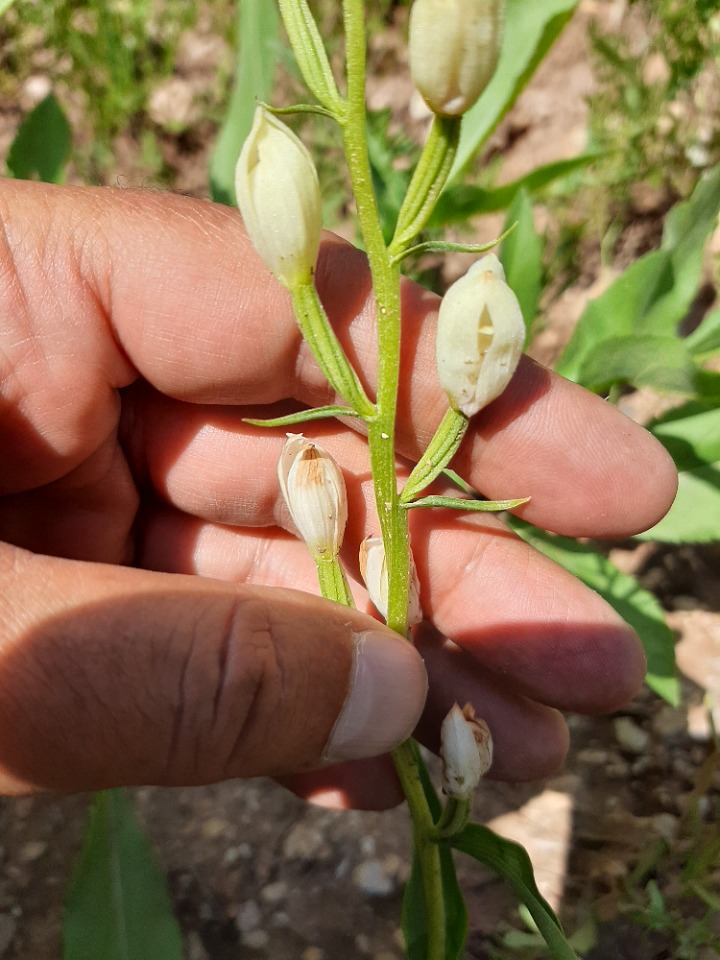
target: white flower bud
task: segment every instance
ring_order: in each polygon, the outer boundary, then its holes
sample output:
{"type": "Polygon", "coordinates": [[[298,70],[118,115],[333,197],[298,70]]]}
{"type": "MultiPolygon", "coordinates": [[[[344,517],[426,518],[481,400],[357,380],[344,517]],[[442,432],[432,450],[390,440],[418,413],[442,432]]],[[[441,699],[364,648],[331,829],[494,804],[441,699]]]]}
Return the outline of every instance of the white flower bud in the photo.
{"type": "Polygon", "coordinates": [[[525,335],[525,327],[520,306],[514,293],[506,283],[503,268],[495,255],[488,254],[475,263],[468,272],[449,288],[440,305],[437,329],[436,354],[438,376],[453,408],[470,417],[501,394],[511,379],[521,357],[525,335]]]}
{"type": "MultiPolygon", "coordinates": [[[[361,573],[372,602],[387,622],[389,584],[387,560],[383,540],[379,538],[366,538],[360,545],[359,561],[361,573]]],[[[422,621],[423,615],[420,603],[420,591],[419,580],[414,561],[411,554],[408,611],[408,625],[412,626],[422,621]]]]}
{"type": "Polygon", "coordinates": [[[280,488],[298,532],[309,548],[316,560],[331,560],[337,556],[343,539],[347,518],[347,494],[344,480],[341,470],[329,454],[300,435],[290,435],[282,450],[278,466],[278,473],[280,488]]]}
{"type": "Polygon", "coordinates": [[[492,738],[487,724],[481,718],[476,718],[473,707],[468,702],[462,710],[456,702],[445,718],[441,727],[441,740],[440,755],[442,763],[442,787],[445,794],[454,799],[470,800],[480,779],[489,769],[492,763],[492,738]]]}
{"type": "Polygon", "coordinates": [[[492,76],[499,56],[504,0],[415,0],[410,12],[409,55],[412,78],[423,98],[434,113],[449,116],[460,116],[473,106],[492,76]]]}
{"type": "Polygon", "coordinates": [[[256,250],[270,271],[287,287],[291,288],[310,281],[317,258],[321,233],[321,198],[317,172],[309,152],[296,135],[282,122],[261,106],[255,112],[253,126],[243,146],[235,171],[235,183],[237,202],[248,234],[256,250]]]}

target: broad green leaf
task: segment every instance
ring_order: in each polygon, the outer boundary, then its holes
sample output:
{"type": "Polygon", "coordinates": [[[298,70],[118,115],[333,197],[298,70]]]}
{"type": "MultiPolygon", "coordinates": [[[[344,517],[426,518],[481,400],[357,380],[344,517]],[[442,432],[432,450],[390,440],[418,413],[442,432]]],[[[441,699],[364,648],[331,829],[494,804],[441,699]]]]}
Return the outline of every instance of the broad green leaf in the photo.
{"type": "Polygon", "coordinates": [[[596,392],[606,392],[613,384],[629,384],[636,387],[650,387],[661,393],[692,395],[696,393],[698,371],[684,343],[680,338],[667,336],[631,335],[605,338],[586,358],[582,366],[582,382],[585,387],[596,392]]]}
{"type": "Polygon", "coordinates": [[[461,139],[450,179],[457,179],[512,105],[570,18],[580,0],[507,0],[503,45],[495,74],[476,104],[464,117],[461,139]]]}
{"type": "Polygon", "coordinates": [[[668,217],[661,247],[639,259],[599,297],[588,305],[557,366],[558,373],[585,384],[585,366],[602,341],[612,337],[651,336],[672,336],[691,305],[699,278],[705,244],[715,224],[720,206],[720,164],[698,183],[689,201],[677,205],[668,217]]]}
{"type": "Polygon", "coordinates": [[[443,192],[430,219],[430,227],[437,227],[455,223],[463,223],[471,216],[504,210],[513,202],[517,194],[522,190],[532,193],[537,192],[554,182],[593,163],[602,155],[597,153],[591,153],[537,167],[521,178],[499,187],[486,189],[468,184],[456,184],[449,187],[443,192]]]}
{"type": "Polygon", "coordinates": [[[535,229],[532,204],[526,191],[522,189],[517,194],[506,215],[505,230],[517,223],[516,227],[502,243],[501,258],[508,284],[515,293],[520,304],[526,327],[526,345],[529,339],[536,312],[541,289],[542,277],[542,241],[535,229]]]}
{"type": "Polygon", "coordinates": [[[257,102],[269,100],[280,46],[279,32],[280,22],[276,4],[267,0],[238,0],[237,49],[234,85],[227,111],[210,163],[211,196],[215,201],[231,205],[235,204],[234,170],[242,145],[250,130],[257,102]]]}
{"type": "Polygon", "coordinates": [[[664,445],[675,461],[679,475],[678,493],[670,511],[654,528],[641,535],[640,539],[675,543],[696,542],[708,542],[720,539],[720,407],[716,404],[692,402],[672,411],[649,425],[649,429],[664,445]]]}
{"type": "Polygon", "coordinates": [[[689,351],[696,360],[702,361],[716,355],[720,350],[720,308],[706,316],[696,330],[687,336],[684,341],[689,351]]]}
{"type": "Polygon", "coordinates": [[[666,624],[661,606],[654,596],[640,586],[634,577],[621,573],[608,559],[589,546],[568,538],[549,534],[514,518],[510,518],[510,524],[523,539],[578,578],[602,596],[637,633],[643,645],[647,660],[646,682],[650,688],[672,705],[679,704],[679,685],[675,673],[674,641],[672,633],[666,624]]]}
{"type": "Polygon", "coordinates": [[[474,823],[469,825],[459,834],[451,839],[452,846],[478,860],[504,878],[509,884],[515,894],[527,908],[544,939],[554,960],[579,960],[578,956],[565,938],[561,925],[553,910],[538,890],[531,862],[527,852],[519,844],[501,837],[486,827],[474,823]]]}
{"type": "Polygon", "coordinates": [[[10,175],[18,179],[36,179],[51,183],[61,183],[64,177],[65,167],[69,157],[72,144],[72,136],[69,124],[61,107],[54,94],[49,93],[31,112],[23,122],[10,148],[7,159],[7,167],[10,175]]]}
{"type": "Polygon", "coordinates": [[[63,929],[63,960],[182,960],[183,952],[181,933],[172,911],[164,877],[153,856],[146,838],[137,823],[131,805],[122,792],[114,790],[96,794],[93,800],[85,840],[74,870],[66,898],[63,929]]]}

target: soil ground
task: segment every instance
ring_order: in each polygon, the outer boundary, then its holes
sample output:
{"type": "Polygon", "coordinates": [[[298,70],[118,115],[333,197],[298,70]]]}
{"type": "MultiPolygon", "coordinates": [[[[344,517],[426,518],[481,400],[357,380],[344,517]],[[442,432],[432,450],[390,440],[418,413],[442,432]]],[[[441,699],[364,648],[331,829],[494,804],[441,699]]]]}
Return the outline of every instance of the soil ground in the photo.
{"type": "MultiPolygon", "coordinates": [[[[661,598],[678,638],[678,658],[683,687],[683,705],[674,710],[646,691],[616,717],[569,719],[573,744],[564,774],[532,785],[485,784],[477,800],[477,815],[500,832],[525,844],[532,856],[542,890],[559,911],[568,929],[585,931],[588,960],[710,960],[720,955],[720,912],[708,920],[706,907],[682,885],[683,873],[718,836],[712,822],[720,809],[720,776],[713,748],[712,703],[720,704],[720,546],[672,548],[618,544],[611,553],[624,569],[631,569],[661,598]],[[646,882],[659,881],[666,896],[666,915],[651,915],[646,882]]],[[[143,788],[132,792],[168,880],[173,903],[185,936],[187,960],[235,960],[239,957],[280,960],[399,960],[402,954],[399,924],[402,884],[408,872],[408,833],[403,809],[386,813],[336,812],[305,805],[273,782],[254,781],[178,790],[143,788]]],[[[61,955],[62,897],[82,833],[88,798],[42,798],[0,802],[0,959],[5,960],[50,960],[61,955]]],[[[494,148],[505,151],[507,180],[537,164],[575,154],[584,144],[587,114],[585,98],[594,86],[585,43],[587,21],[607,5],[586,2],[525,94],[494,137],[494,148]]],[[[500,936],[507,957],[543,956],[523,931],[515,900],[497,879],[461,864],[470,915],[468,958],[496,958],[500,936]]],[[[555,355],[597,280],[597,262],[586,263],[582,282],[558,300],[534,352],[545,360],[555,355]]],[[[190,193],[205,192],[206,141],[168,137],[165,149],[177,172],[176,189],[190,193]]],[[[188,62],[198,64],[218,53],[206,36],[190,36],[186,44],[188,62]]],[[[117,180],[135,182],[132,143],[119,143],[117,180]]],[[[181,72],[154,109],[175,109],[186,101],[181,72]]],[[[409,94],[401,80],[370,89],[376,105],[409,94]]],[[[4,104],[0,144],[9,144],[19,113],[4,104]]],[[[717,864],[708,865],[703,879],[718,891],[717,864]]]]}

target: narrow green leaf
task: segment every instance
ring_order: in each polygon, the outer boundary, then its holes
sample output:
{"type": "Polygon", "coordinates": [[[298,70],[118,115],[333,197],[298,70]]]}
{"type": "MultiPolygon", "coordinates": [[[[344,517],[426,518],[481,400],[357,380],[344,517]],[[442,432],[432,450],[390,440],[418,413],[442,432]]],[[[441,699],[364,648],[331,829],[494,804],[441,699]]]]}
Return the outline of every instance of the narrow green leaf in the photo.
{"type": "Polygon", "coordinates": [[[64,178],[65,168],[72,147],[72,134],[69,124],[61,107],[54,94],[50,93],[31,111],[22,124],[10,148],[7,159],[7,167],[10,175],[18,179],[36,179],[51,183],[61,183],[64,178]]]}
{"type": "Polygon", "coordinates": [[[524,190],[531,194],[535,193],[559,179],[590,165],[604,154],[589,153],[572,158],[537,167],[522,177],[500,187],[487,189],[467,184],[455,184],[447,188],[442,194],[429,222],[431,227],[438,227],[456,223],[462,223],[472,216],[504,210],[512,203],[519,192],[524,190]]]}
{"type": "Polygon", "coordinates": [[[327,55],[320,32],[306,0],[279,0],[281,15],[297,62],[308,88],[325,108],[337,113],[342,109],[342,103],[327,55]]]}
{"type": "Polygon", "coordinates": [[[290,426],[315,420],[343,416],[362,419],[361,415],[347,406],[336,405],[314,408],[275,418],[262,419],[244,418],[242,422],[255,426],[268,428],[290,426]]]}
{"type": "Polygon", "coordinates": [[[697,387],[697,369],[683,341],[679,337],[638,335],[607,337],[597,345],[594,350],[585,357],[580,368],[579,379],[585,387],[596,392],[605,392],[612,386],[618,384],[629,384],[636,387],[648,386],[661,393],[695,395],[697,387]]]}
{"type": "Polygon", "coordinates": [[[697,401],[683,405],[648,425],[649,429],[666,448],[677,466],[679,475],[678,493],[670,511],[655,527],[641,535],[638,539],[675,543],[708,542],[720,539],[720,407],[715,403],[702,403],[697,401]]]}
{"type": "Polygon", "coordinates": [[[250,130],[257,101],[269,99],[280,48],[279,30],[280,22],[275,3],[264,0],[238,0],[237,23],[237,47],[234,85],[227,111],[210,162],[211,195],[215,201],[230,205],[235,204],[234,170],[242,145],[250,130]]]}
{"type": "Polygon", "coordinates": [[[509,883],[515,894],[526,906],[555,960],[579,960],[578,956],[565,938],[559,921],[551,907],[539,892],[535,880],[531,861],[527,853],[520,845],[499,836],[480,824],[469,824],[461,833],[452,838],[451,843],[453,847],[476,859],[499,874],[509,883]]]}
{"type": "Polygon", "coordinates": [[[587,306],[557,366],[557,370],[565,377],[583,383],[583,365],[602,341],[609,338],[640,335],[649,336],[672,336],[692,303],[699,279],[705,243],[715,224],[720,207],[720,163],[700,181],[689,200],[676,206],[668,217],[661,248],[646,255],[634,263],[599,297],[587,306]]]}
{"type": "Polygon", "coordinates": [[[164,877],[153,856],[146,838],[137,823],[131,805],[120,790],[95,794],[83,847],[75,866],[66,898],[63,931],[63,960],[182,960],[183,952],[181,933],[172,912],[164,877]]]}
{"type": "Polygon", "coordinates": [[[421,507],[427,508],[432,507],[448,508],[458,510],[474,512],[499,512],[513,509],[529,501],[530,497],[500,501],[490,501],[440,496],[428,496],[407,503],[403,502],[399,505],[406,509],[421,507]]]}
{"type": "Polygon", "coordinates": [[[647,660],[646,684],[670,704],[678,705],[680,696],[679,685],[675,673],[674,641],[672,633],[665,622],[663,610],[655,597],[640,586],[634,577],[621,573],[609,560],[589,546],[568,538],[552,535],[511,517],[509,521],[513,529],[525,540],[600,594],[638,634],[643,645],[647,660]]]}
{"type": "Polygon", "coordinates": [[[457,179],[512,105],[570,18],[579,0],[507,0],[503,44],[497,68],[492,79],[476,104],[464,117],[461,139],[450,179],[457,179]]]}
{"type": "Polygon", "coordinates": [[[526,345],[529,339],[536,313],[542,284],[542,258],[543,244],[534,227],[532,203],[526,190],[520,189],[508,210],[505,225],[506,230],[512,224],[518,225],[504,240],[501,251],[501,258],[507,282],[515,293],[520,304],[527,331],[526,345]]]}
{"type": "Polygon", "coordinates": [[[689,351],[696,360],[701,361],[708,359],[720,352],[720,309],[716,309],[705,317],[697,329],[687,336],[684,341],[689,351]]]}

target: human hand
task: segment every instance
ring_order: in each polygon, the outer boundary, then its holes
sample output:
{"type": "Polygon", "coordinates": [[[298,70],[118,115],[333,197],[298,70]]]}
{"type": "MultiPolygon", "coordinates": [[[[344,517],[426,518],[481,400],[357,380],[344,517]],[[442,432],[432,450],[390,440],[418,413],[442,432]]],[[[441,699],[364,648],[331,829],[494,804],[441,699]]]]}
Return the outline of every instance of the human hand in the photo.
{"type": "MultiPolygon", "coordinates": [[[[391,779],[350,766],[303,774],[327,759],[350,759],[385,751],[411,732],[425,699],[426,673],[414,648],[366,615],[314,598],[314,565],[293,533],[277,488],[276,467],[285,432],[252,428],[242,418],[271,416],[334,400],[297,330],[286,294],[268,275],[245,238],[238,216],[229,209],[159,193],[57,188],[5,180],[0,187],[0,316],[0,447],[4,452],[0,483],[0,785],[8,792],[36,789],[80,790],[135,783],[190,784],[241,776],[289,774],[298,793],[377,807],[398,798],[391,779]]],[[[494,732],[496,777],[527,780],[555,770],[566,749],[566,728],[556,708],[588,712],[613,710],[631,696],[642,680],[644,661],[634,633],[596,595],[508,532],[497,518],[418,510],[411,513],[413,546],[427,621],[416,634],[431,680],[420,731],[430,742],[452,700],[471,700],[494,732]]],[[[504,395],[477,417],[453,466],[488,497],[532,496],[521,515],[539,526],[571,536],[622,537],[650,526],[668,509],[676,488],[673,464],[656,441],[602,400],[526,361],[504,395]]],[[[404,289],[404,341],[398,453],[401,472],[420,453],[446,408],[433,370],[435,297],[408,283],[404,289]]],[[[318,263],[318,287],[341,341],[372,384],[374,341],[369,279],[362,254],[329,237],[318,263]]],[[[358,544],[375,526],[365,442],[359,434],[337,423],[318,422],[306,431],[334,455],[347,475],[351,515],[342,555],[356,573],[358,544]]]]}

